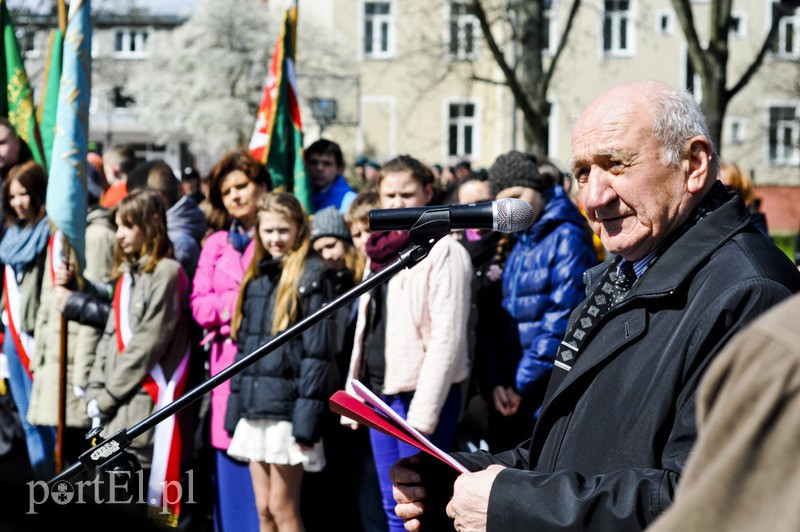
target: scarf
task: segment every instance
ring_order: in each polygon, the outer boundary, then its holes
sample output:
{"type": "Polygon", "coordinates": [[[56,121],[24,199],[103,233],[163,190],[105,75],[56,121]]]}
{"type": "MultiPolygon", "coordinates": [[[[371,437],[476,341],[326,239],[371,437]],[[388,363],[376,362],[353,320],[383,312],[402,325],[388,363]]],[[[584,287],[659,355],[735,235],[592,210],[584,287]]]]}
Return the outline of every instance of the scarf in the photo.
{"type": "Polygon", "coordinates": [[[34,225],[26,225],[22,226],[15,224],[9,227],[0,245],[0,262],[11,266],[18,277],[25,269],[47,246],[50,234],[50,230],[47,216],[45,214],[39,222],[34,225]]]}
{"type": "Polygon", "coordinates": [[[410,238],[407,231],[373,231],[366,242],[366,252],[370,259],[370,270],[376,273],[382,270],[397,258],[400,252],[404,250],[410,244],[410,238]]]}
{"type": "Polygon", "coordinates": [[[251,240],[251,236],[249,235],[247,230],[238,220],[234,219],[231,224],[229,232],[229,240],[236,251],[243,254],[251,240]]]}

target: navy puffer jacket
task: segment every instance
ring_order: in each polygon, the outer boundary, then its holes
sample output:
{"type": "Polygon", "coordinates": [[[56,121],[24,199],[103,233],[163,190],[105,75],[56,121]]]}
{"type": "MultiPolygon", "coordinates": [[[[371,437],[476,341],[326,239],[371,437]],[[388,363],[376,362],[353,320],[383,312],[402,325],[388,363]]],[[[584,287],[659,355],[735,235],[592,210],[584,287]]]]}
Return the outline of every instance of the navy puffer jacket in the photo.
{"type": "Polygon", "coordinates": [[[507,260],[503,275],[503,306],[516,322],[522,351],[515,375],[515,390],[523,396],[543,396],[559,345],[564,336],[571,311],[585,298],[582,274],[598,262],[589,227],[580,211],[571,201],[562,187],[556,184],[545,194],[546,206],[540,218],[527,230],[517,235],[517,240],[507,260]]]}
{"type": "MultiPolygon", "coordinates": [[[[323,416],[327,410],[329,397],[336,390],[336,370],[334,364],[334,354],[337,348],[336,317],[329,317],[314,325],[303,333],[263,357],[232,377],[225,426],[232,433],[240,418],[282,420],[291,421],[293,428],[293,435],[299,444],[309,445],[319,440],[323,416]]],[[[248,284],[245,294],[242,323],[238,331],[236,363],[272,339],[270,331],[277,286],[280,275],[280,260],[266,259],[259,263],[260,274],[248,284]]],[[[300,305],[297,322],[316,311],[334,298],[334,274],[316,253],[310,251],[299,283],[300,305]]]]}

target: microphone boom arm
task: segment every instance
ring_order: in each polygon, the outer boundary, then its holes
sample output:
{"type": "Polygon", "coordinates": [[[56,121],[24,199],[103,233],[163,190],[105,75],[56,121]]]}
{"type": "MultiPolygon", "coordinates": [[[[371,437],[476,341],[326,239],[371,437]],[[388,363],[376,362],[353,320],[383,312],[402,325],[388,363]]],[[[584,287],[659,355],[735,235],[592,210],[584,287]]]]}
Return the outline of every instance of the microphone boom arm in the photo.
{"type": "MultiPolygon", "coordinates": [[[[84,471],[115,469],[130,469],[138,465],[134,457],[126,450],[135,439],[168,417],[184,409],[210,391],[316,324],[389,279],[403,269],[410,269],[424,259],[438,240],[450,232],[449,211],[432,210],[424,213],[409,231],[411,246],[399,254],[398,259],[376,274],[371,276],[322,307],[285,330],[239,361],[232,364],[215,375],[155,412],[129,429],[122,429],[107,438],[101,440],[80,455],[78,461],[48,481],[48,487],[52,488],[56,483],[73,478],[84,471]]],[[[94,429],[88,434],[97,436],[101,430],[94,429]]]]}

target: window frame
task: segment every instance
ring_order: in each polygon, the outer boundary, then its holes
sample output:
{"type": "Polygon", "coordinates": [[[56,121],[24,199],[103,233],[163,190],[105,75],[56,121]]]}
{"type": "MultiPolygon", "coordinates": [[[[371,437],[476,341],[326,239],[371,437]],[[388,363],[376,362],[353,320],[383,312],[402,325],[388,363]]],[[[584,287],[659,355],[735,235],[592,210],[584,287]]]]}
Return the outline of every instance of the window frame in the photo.
{"type": "Polygon", "coordinates": [[[545,10],[544,8],[543,17],[546,21],[547,38],[542,53],[548,55],[553,56],[557,50],[559,35],[557,21],[558,5],[559,0],[544,1],[545,10]]]}
{"type": "Polygon", "coordinates": [[[747,121],[744,117],[730,116],[726,118],[725,128],[727,143],[735,145],[741,145],[746,142],[747,134],[747,121]]]}
{"type": "Polygon", "coordinates": [[[459,161],[464,160],[474,161],[480,159],[481,147],[480,143],[481,135],[481,101],[473,98],[450,98],[445,100],[443,112],[444,116],[444,140],[443,144],[444,158],[450,164],[455,164],[459,161]],[[453,126],[457,128],[456,149],[456,154],[450,154],[451,137],[450,133],[453,126]],[[465,152],[466,135],[464,131],[466,127],[471,127],[471,152],[465,152]],[[457,117],[451,118],[451,109],[454,105],[462,109],[457,117]],[[474,110],[473,115],[468,118],[464,112],[467,105],[472,105],[474,110]]]}
{"type": "Polygon", "coordinates": [[[150,37],[150,32],[148,28],[125,27],[114,28],[113,35],[113,57],[123,59],[136,59],[148,57],[147,45],[150,37]],[[131,50],[129,46],[134,43],[135,49],[131,50]],[[118,47],[118,42],[121,35],[120,49],[118,47]]]}
{"type": "Polygon", "coordinates": [[[445,4],[445,26],[443,31],[444,39],[444,48],[445,58],[450,61],[472,61],[478,58],[480,53],[482,36],[479,22],[476,16],[469,12],[470,0],[448,0],[445,4]],[[459,39],[457,50],[453,53],[452,46],[452,29],[454,22],[454,17],[458,32],[459,39]],[[466,50],[466,41],[468,36],[469,30],[466,26],[471,23],[472,29],[473,48],[471,52],[466,50]],[[467,12],[453,14],[453,7],[455,3],[466,8],[467,12]]]}
{"type": "Polygon", "coordinates": [[[736,30],[732,29],[729,33],[731,38],[738,40],[743,40],[747,39],[748,29],[748,24],[747,11],[733,10],[731,14],[732,18],[739,20],[739,24],[736,30]]]}
{"type": "Polygon", "coordinates": [[[600,49],[602,57],[631,57],[635,55],[636,30],[636,4],[635,0],[603,0],[600,19],[600,49]],[[628,1],[628,9],[624,11],[620,10],[607,10],[609,2],[617,3],[628,1]],[[609,48],[606,48],[606,24],[608,19],[612,25],[609,48]],[[624,48],[620,46],[622,41],[621,34],[624,22],[624,27],[626,44],[624,48]]]}
{"type": "MultiPolygon", "coordinates": [[[[790,167],[800,165],[800,102],[796,101],[789,102],[771,102],[766,105],[766,117],[767,131],[765,136],[766,146],[766,160],[769,165],[775,167],[790,167]],[[787,126],[792,137],[790,153],[785,153],[787,145],[779,142],[774,143],[775,153],[773,157],[773,130],[787,129],[787,126]],[[786,109],[790,108],[794,110],[794,116],[792,120],[779,119],[777,123],[773,125],[772,110],[781,108],[786,109]]],[[[776,141],[780,140],[776,137],[782,136],[783,131],[775,131],[776,141]]]]}
{"type": "Polygon", "coordinates": [[[776,48],[773,55],[778,59],[783,60],[796,60],[800,59],[800,8],[796,8],[792,14],[781,17],[778,23],[777,39],[776,48]],[[787,44],[787,30],[786,26],[792,23],[792,50],[786,52],[787,44]]]}
{"type": "Polygon", "coordinates": [[[395,18],[396,4],[395,0],[362,0],[359,13],[361,18],[360,28],[359,51],[362,59],[369,60],[382,60],[394,58],[396,50],[396,22],[395,18]],[[370,23],[374,26],[377,19],[378,25],[383,21],[386,25],[386,50],[375,50],[374,45],[379,44],[381,40],[380,35],[375,33],[373,28],[373,37],[371,43],[374,48],[368,52],[366,48],[367,40],[367,24],[370,23]],[[368,15],[366,11],[369,4],[383,4],[388,6],[388,14],[372,14],[368,15]]]}
{"type": "Polygon", "coordinates": [[[670,37],[674,35],[675,31],[675,17],[674,12],[666,9],[658,9],[655,14],[655,33],[660,36],[665,37],[670,37]],[[667,27],[663,29],[661,23],[665,18],[667,22],[667,27]]]}

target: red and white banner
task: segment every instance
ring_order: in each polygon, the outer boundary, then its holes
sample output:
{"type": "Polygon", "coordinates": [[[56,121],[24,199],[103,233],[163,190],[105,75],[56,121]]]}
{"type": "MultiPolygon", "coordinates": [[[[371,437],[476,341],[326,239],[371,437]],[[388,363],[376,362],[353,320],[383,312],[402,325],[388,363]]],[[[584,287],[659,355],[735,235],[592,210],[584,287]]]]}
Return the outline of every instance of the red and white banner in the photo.
{"type": "MultiPolygon", "coordinates": [[[[182,451],[182,437],[174,415],[156,425],[154,432],[154,444],[147,500],[150,505],[164,508],[163,500],[165,486],[177,486],[180,481],[180,466],[182,451]]],[[[188,375],[188,365],[191,347],[187,345],[187,349],[178,366],[170,377],[166,376],[161,365],[157,363],[145,378],[142,386],[154,402],[156,410],[159,410],[179,397],[184,391],[188,375]]],[[[124,357],[124,350],[133,335],[129,314],[132,277],[130,273],[125,273],[117,282],[114,298],[117,343],[120,355],[124,357]]],[[[180,513],[180,497],[175,503],[170,497],[166,506],[175,521],[180,513]]]]}

